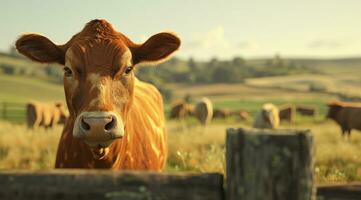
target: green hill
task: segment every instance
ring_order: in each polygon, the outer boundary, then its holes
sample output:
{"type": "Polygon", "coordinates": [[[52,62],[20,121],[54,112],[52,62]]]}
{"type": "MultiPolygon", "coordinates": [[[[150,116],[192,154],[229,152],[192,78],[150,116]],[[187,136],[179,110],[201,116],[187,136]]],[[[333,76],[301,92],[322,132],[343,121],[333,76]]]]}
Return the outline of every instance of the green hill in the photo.
{"type": "Polygon", "coordinates": [[[58,84],[50,83],[49,81],[33,78],[21,76],[15,76],[0,74],[0,101],[2,102],[6,101],[7,102],[18,102],[23,103],[27,102],[31,100],[52,101],[65,101],[63,86],[58,84]]]}

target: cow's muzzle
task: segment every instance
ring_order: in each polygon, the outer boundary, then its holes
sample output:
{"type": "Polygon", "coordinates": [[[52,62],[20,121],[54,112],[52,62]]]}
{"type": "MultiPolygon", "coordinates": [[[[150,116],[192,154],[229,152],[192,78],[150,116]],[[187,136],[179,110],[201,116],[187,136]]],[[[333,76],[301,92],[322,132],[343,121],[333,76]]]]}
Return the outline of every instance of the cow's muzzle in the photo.
{"type": "Polygon", "coordinates": [[[115,139],[122,138],[124,135],[124,124],[122,119],[113,112],[83,112],[77,117],[74,126],[73,133],[73,137],[81,139],[93,149],[107,148],[115,139]]]}

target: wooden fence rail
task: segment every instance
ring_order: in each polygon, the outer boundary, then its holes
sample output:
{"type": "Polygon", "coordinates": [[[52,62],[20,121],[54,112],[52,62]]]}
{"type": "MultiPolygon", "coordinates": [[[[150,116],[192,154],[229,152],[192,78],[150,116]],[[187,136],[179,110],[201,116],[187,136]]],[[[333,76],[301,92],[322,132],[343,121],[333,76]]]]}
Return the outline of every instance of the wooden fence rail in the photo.
{"type": "Polygon", "coordinates": [[[348,184],[331,184],[321,185],[317,186],[317,196],[319,200],[360,200],[361,198],[361,183],[350,183],[348,184]]]}
{"type": "Polygon", "coordinates": [[[198,200],[202,199],[207,200],[223,200],[223,175],[219,174],[169,174],[145,172],[116,172],[108,170],[55,170],[44,172],[14,171],[0,172],[0,199],[25,200],[83,200],[146,200],[198,200]]]}

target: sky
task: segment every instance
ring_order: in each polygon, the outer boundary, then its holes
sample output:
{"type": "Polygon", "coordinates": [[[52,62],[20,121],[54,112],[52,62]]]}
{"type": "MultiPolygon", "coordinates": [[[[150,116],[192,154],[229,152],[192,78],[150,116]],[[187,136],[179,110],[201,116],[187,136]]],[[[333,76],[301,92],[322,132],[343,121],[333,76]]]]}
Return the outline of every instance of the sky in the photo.
{"type": "Polygon", "coordinates": [[[237,56],[248,58],[271,57],[278,53],[283,57],[341,58],[348,57],[361,56],[361,0],[355,0],[198,0],[133,0],[129,1],[121,0],[61,0],[57,1],[45,0],[0,0],[0,51],[7,51],[21,33],[28,32],[39,33],[46,36],[54,42],[60,44],[67,42],[71,36],[80,31],[87,21],[98,18],[108,20],[119,31],[123,33],[137,43],[143,42],[152,35],[164,31],[171,31],[176,33],[181,37],[182,45],[176,55],[182,58],[209,59],[215,57],[221,59],[227,59],[237,56]]]}

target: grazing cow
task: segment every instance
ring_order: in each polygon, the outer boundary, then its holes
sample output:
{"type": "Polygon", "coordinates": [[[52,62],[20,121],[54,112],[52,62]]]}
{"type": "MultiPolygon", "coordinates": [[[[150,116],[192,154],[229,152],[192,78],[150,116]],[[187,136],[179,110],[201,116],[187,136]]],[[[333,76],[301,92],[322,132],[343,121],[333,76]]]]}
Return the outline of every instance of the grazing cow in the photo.
{"type": "Polygon", "coordinates": [[[326,117],[334,120],[341,128],[342,133],[343,137],[346,133],[349,137],[352,129],[360,130],[361,132],[361,104],[359,103],[352,103],[336,101],[328,104],[329,109],[326,117]]]}
{"type": "Polygon", "coordinates": [[[185,102],[182,101],[174,103],[171,109],[170,114],[170,119],[180,119],[184,118],[188,116],[192,116],[194,111],[192,110],[194,110],[193,106],[185,102]]]}
{"type": "Polygon", "coordinates": [[[231,111],[230,115],[238,117],[240,120],[247,120],[249,117],[249,112],[248,112],[244,110],[240,110],[236,111],[231,111]]]}
{"type": "Polygon", "coordinates": [[[207,98],[205,97],[200,100],[200,101],[196,103],[194,111],[195,118],[196,117],[202,125],[206,125],[212,120],[213,114],[213,107],[212,102],[207,98]]]}
{"type": "Polygon", "coordinates": [[[276,106],[270,103],[267,103],[262,106],[261,112],[256,115],[253,125],[254,128],[260,128],[275,129],[279,127],[279,112],[276,106]]]}
{"type": "Polygon", "coordinates": [[[317,107],[308,105],[304,105],[300,106],[297,106],[296,108],[296,112],[300,114],[300,115],[309,116],[316,116],[318,112],[318,111],[317,107]]]}
{"type": "Polygon", "coordinates": [[[286,121],[291,123],[294,122],[295,118],[295,107],[293,105],[287,104],[286,105],[280,106],[279,109],[279,115],[280,121],[286,121]]]}
{"type": "Polygon", "coordinates": [[[165,125],[165,121],[162,96],[153,85],[140,81],[135,77],[133,69],[140,63],[156,63],[166,59],[180,47],[180,39],[173,34],[164,32],[154,35],[142,44],[137,44],[121,33],[116,31],[111,24],[104,20],[91,20],[79,33],[75,35],[64,45],[56,45],[46,37],[36,34],[26,34],[17,39],[16,46],[18,51],[32,60],[43,63],[57,63],[64,66],[64,86],[66,99],[70,114],[63,131],[58,147],[55,168],[97,168],[120,169],[154,170],[158,171],[162,170],[166,162],[167,152],[165,125]]]}
{"type": "Polygon", "coordinates": [[[219,109],[215,108],[213,111],[213,119],[218,118],[224,119],[230,116],[233,113],[228,109],[219,109]]]}
{"type": "Polygon", "coordinates": [[[27,124],[28,128],[35,128],[42,127],[46,128],[53,127],[58,124],[65,124],[66,120],[68,116],[66,109],[62,103],[47,103],[33,102],[29,102],[26,106],[26,112],[27,124]]]}

